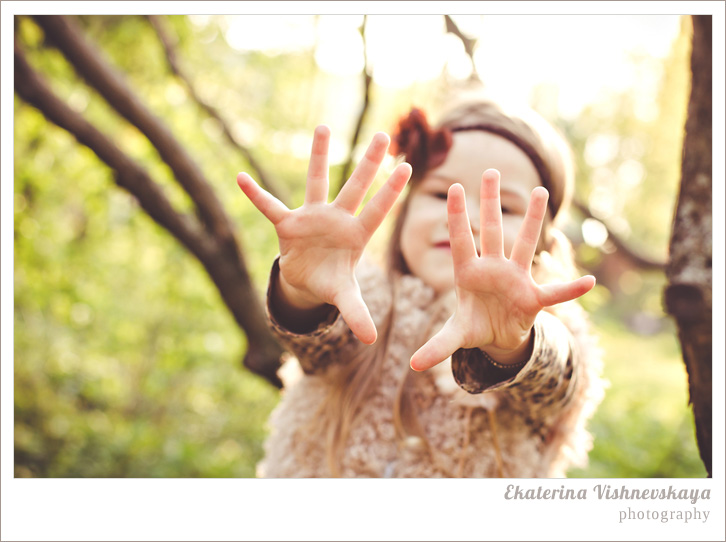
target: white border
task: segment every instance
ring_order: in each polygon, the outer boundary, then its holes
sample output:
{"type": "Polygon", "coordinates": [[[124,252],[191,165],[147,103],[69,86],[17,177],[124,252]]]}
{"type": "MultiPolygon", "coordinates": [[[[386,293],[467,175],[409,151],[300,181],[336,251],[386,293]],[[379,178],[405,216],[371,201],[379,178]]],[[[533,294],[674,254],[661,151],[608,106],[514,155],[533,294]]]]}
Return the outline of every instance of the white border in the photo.
{"type": "Polygon", "coordinates": [[[14,14],[67,13],[347,13],[503,13],[713,14],[714,46],[714,206],[714,336],[723,338],[724,310],[724,159],[724,4],[720,2],[238,2],[61,2],[2,2],[2,199],[1,357],[2,361],[2,512],[0,538],[16,540],[302,540],[363,539],[473,540],[477,539],[600,540],[724,540],[724,342],[714,342],[714,480],[602,480],[616,488],[625,483],[629,488],[711,488],[711,499],[698,504],[713,513],[707,525],[647,522],[617,524],[617,511],[628,505],[645,509],[688,509],[687,503],[668,501],[653,503],[596,500],[591,488],[600,480],[519,481],[524,488],[586,488],[588,501],[507,501],[503,497],[509,480],[373,480],[369,481],[325,480],[17,480],[13,479],[13,371],[12,187],[13,171],[13,136],[12,47],[14,14]]]}
{"type": "Polygon", "coordinates": [[[2,10],[14,14],[123,14],[127,13],[144,14],[356,14],[466,14],[479,13],[495,15],[508,14],[547,14],[551,15],[582,14],[656,14],[660,15],[679,14],[718,14],[718,1],[593,1],[589,2],[575,1],[428,1],[424,0],[413,2],[408,0],[388,1],[283,1],[251,1],[243,2],[221,1],[181,1],[170,3],[162,1],[142,1],[72,2],[40,1],[34,2],[14,1],[5,3],[8,7],[2,10]]]}

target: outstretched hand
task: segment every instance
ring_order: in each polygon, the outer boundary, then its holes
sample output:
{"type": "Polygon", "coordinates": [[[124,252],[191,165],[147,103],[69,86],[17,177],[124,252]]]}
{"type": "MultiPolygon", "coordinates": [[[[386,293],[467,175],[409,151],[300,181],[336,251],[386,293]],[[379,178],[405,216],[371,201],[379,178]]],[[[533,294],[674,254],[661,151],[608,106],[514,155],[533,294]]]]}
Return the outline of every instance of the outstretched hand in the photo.
{"type": "Polygon", "coordinates": [[[304,204],[298,209],[290,210],[284,204],[262,189],[245,173],[240,173],[236,179],[240,187],[255,206],[275,227],[279,241],[280,289],[287,302],[297,310],[314,309],[326,304],[336,306],[353,333],[364,343],[373,344],[377,336],[375,325],[363,300],[354,274],[356,266],[368,241],[390,211],[411,175],[411,167],[405,163],[397,167],[384,185],[363,208],[357,217],[355,213],[365,197],[385,156],[390,140],[385,133],[375,135],[365,155],[332,203],[328,203],[328,152],[330,132],[326,126],[319,126],[315,131],[308,171],[304,204]]]}
{"type": "Polygon", "coordinates": [[[411,367],[421,372],[443,361],[460,348],[480,348],[502,363],[515,363],[525,356],[535,318],[543,308],[577,298],[591,290],[596,282],[593,276],[585,276],[571,282],[543,285],[537,285],[531,275],[531,267],[547,207],[548,193],[544,186],[533,189],[525,216],[508,259],[504,256],[500,196],[500,176],[497,170],[490,169],[484,172],[481,185],[480,222],[481,257],[478,255],[466,208],[464,188],[458,183],[451,186],[448,192],[447,203],[450,242],[453,260],[457,303],[456,311],[439,332],[422,346],[411,358],[411,367]]]}

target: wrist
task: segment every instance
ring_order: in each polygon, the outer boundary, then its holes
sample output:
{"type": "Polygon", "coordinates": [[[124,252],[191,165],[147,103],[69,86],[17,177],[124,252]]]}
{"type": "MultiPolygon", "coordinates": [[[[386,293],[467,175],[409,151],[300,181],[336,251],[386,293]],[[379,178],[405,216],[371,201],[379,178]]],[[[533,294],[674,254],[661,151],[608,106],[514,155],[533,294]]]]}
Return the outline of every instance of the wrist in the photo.
{"type": "Polygon", "coordinates": [[[299,310],[310,310],[325,305],[323,301],[299,288],[292,285],[286,280],[281,270],[278,276],[278,285],[282,300],[292,308],[299,310]]]}
{"type": "Polygon", "coordinates": [[[513,349],[502,349],[489,345],[480,349],[499,365],[508,366],[520,366],[525,364],[530,358],[533,352],[534,340],[534,330],[532,327],[525,336],[519,346],[513,349]]]}
{"type": "Polygon", "coordinates": [[[310,300],[298,289],[290,285],[284,278],[279,267],[279,260],[275,260],[273,267],[270,284],[268,290],[268,303],[271,319],[283,328],[294,333],[303,334],[310,333],[316,330],[321,324],[330,318],[336,307],[314,300],[310,300]],[[289,288],[286,293],[285,288],[289,288]]]}

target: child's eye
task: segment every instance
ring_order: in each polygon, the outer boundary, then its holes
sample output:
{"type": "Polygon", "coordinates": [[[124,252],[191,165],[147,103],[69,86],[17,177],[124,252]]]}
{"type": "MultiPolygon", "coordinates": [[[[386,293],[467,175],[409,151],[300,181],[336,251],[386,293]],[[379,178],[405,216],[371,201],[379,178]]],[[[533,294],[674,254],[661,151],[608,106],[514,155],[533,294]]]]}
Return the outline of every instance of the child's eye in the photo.
{"type": "Polygon", "coordinates": [[[437,199],[446,200],[447,198],[447,193],[448,192],[444,191],[431,190],[426,192],[426,195],[433,198],[437,199]]]}
{"type": "Polygon", "coordinates": [[[502,214],[507,214],[511,213],[511,211],[508,207],[502,206],[501,210],[502,214]]]}

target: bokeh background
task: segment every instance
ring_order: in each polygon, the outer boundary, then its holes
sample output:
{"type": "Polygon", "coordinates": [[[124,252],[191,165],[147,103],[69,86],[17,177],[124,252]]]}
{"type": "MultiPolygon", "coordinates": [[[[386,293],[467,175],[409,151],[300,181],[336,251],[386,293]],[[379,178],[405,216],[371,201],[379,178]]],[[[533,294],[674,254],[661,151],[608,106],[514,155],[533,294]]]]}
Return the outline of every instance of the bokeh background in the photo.
{"type": "MultiPolygon", "coordinates": [[[[185,146],[216,191],[237,228],[238,239],[257,290],[262,294],[277,247],[273,229],[241,195],[234,180],[238,171],[256,172],[243,153],[224,136],[222,124],[205,110],[171,69],[158,32],[160,27],[201,100],[214,106],[235,137],[298,205],[302,202],[307,159],[314,127],[322,122],[332,127],[331,178],[335,185],[349,157],[359,158],[373,133],[392,129],[398,116],[414,105],[434,110],[451,90],[465,86],[475,73],[488,90],[531,105],[565,133],[575,152],[578,171],[575,206],[567,226],[581,268],[597,276],[599,286],[582,300],[600,337],[610,389],[590,426],[595,438],[588,468],[570,471],[572,477],[705,477],[696,446],[685,372],[673,323],[661,307],[665,264],[680,173],[680,161],[689,87],[690,19],[676,16],[452,16],[457,32],[439,16],[256,16],[164,16],[153,21],[141,16],[87,16],[74,19],[141,98],[185,146]],[[367,91],[368,104],[357,145],[350,145],[367,91]]],[[[87,148],[16,96],[14,110],[14,305],[15,477],[251,477],[261,456],[268,415],[279,400],[279,390],[241,366],[247,342],[200,263],[114,183],[114,173],[87,148]]],[[[179,209],[190,210],[191,204],[152,145],[79,78],[32,18],[16,17],[16,38],[30,63],[68,105],[110,136],[126,154],[143,165],[179,209]]]]}

